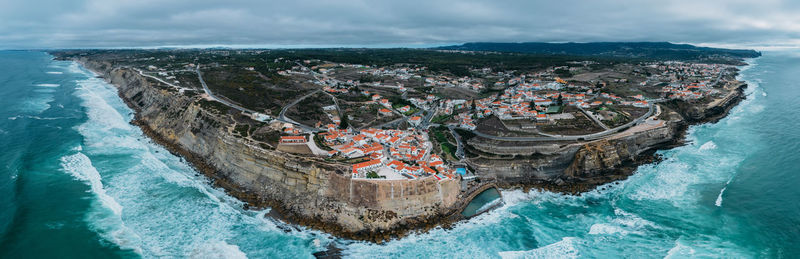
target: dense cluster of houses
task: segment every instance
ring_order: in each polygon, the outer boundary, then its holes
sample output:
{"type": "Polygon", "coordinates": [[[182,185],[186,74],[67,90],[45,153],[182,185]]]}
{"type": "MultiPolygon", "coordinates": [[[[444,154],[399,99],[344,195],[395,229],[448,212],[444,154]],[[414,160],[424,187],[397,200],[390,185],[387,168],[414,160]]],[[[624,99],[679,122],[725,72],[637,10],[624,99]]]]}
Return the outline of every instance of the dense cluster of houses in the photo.
{"type": "Polygon", "coordinates": [[[374,76],[382,77],[387,76],[393,77],[400,80],[407,80],[411,78],[420,78],[422,77],[416,74],[427,69],[424,67],[416,67],[412,68],[408,67],[403,67],[391,68],[382,67],[378,68],[369,68],[358,73],[367,74],[374,76]]]}
{"type": "Polygon", "coordinates": [[[662,88],[662,90],[667,96],[667,98],[672,99],[693,100],[702,98],[712,92],[714,91],[711,87],[707,86],[707,82],[701,82],[703,83],[681,84],[671,84],[662,88]]]}
{"type": "MultiPolygon", "coordinates": [[[[407,99],[412,105],[429,111],[434,110],[438,114],[452,115],[459,127],[474,130],[477,126],[476,120],[492,115],[504,120],[526,119],[538,122],[551,122],[560,118],[552,113],[558,113],[562,106],[573,106],[586,109],[603,105],[624,105],[645,108],[651,106],[644,96],[637,95],[624,98],[610,93],[595,93],[591,85],[572,84],[555,76],[561,70],[574,71],[574,67],[565,66],[550,68],[544,71],[520,75],[513,71],[493,72],[487,68],[472,72],[500,78],[494,84],[503,91],[484,98],[471,100],[457,99],[440,99],[432,94],[407,99]]],[[[327,146],[332,147],[327,156],[345,159],[357,159],[361,161],[352,165],[352,178],[374,178],[375,172],[382,176],[392,173],[407,179],[430,177],[441,179],[453,178],[454,170],[449,168],[439,156],[431,154],[432,146],[426,133],[413,129],[406,130],[390,129],[365,129],[357,131],[350,129],[339,129],[337,123],[327,125],[327,131],[319,134],[327,146]]],[[[394,87],[405,93],[405,88],[402,84],[386,85],[377,82],[365,83],[351,80],[341,81],[330,76],[334,67],[349,66],[363,68],[359,73],[381,77],[393,77],[399,80],[421,78],[427,87],[458,87],[479,91],[486,88],[486,82],[479,78],[442,75],[423,77],[419,75],[426,67],[388,67],[374,68],[367,66],[339,64],[328,64],[324,67],[311,67],[319,72],[318,83],[323,85],[325,91],[332,93],[346,93],[353,86],[364,84],[377,87],[394,87]]],[[[656,62],[648,66],[661,70],[661,74],[653,75],[639,85],[646,86],[649,81],[672,82],[662,88],[667,98],[686,99],[698,99],[715,91],[709,86],[711,77],[719,75],[726,67],[721,65],[712,65],[675,62],[656,62]],[[704,81],[697,83],[683,83],[687,77],[703,77],[704,81]]],[[[413,108],[408,105],[395,105],[383,96],[364,90],[362,94],[369,96],[372,102],[380,105],[379,116],[390,116],[396,113],[409,113],[413,108]]],[[[281,143],[293,143],[307,141],[302,137],[281,138],[281,143]]],[[[422,116],[409,116],[408,123],[415,126],[422,123],[422,116]]],[[[311,73],[300,67],[283,73],[311,73]]],[[[298,129],[285,128],[285,133],[298,135],[298,129]]]]}
{"type": "Polygon", "coordinates": [[[366,178],[368,172],[388,172],[397,174],[409,179],[414,179],[428,177],[434,177],[438,179],[449,179],[453,177],[454,171],[447,166],[437,154],[431,154],[432,146],[426,133],[412,129],[408,130],[386,130],[369,128],[354,132],[349,129],[338,129],[337,125],[329,124],[326,132],[320,134],[328,146],[332,148],[328,156],[338,156],[349,159],[363,157],[369,160],[352,165],[352,178],[366,178]]]}
{"type": "Polygon", "coordinates": [[[425,86],[434,87],[458,87],[472,90],[477,91],[482,91],[485,87],[484,83],[480,80],[476,78],[466,77],[468,76],[460,77],[456,77],[441,75],[433,77],[425,77],[425,86]]]}
{"type": "Polygon", "coordinates": [[[692,100],[699,99],[716,92],[713,88],[711,81],[713,78],[721,76],[730,66],[719,64],[708,64],[690,63],[671,61],[661,62],[648,64],[649,67],[654,68],[661,72],[647,79],[651,81],[668,82],[668,85],[662,87],[662,91],[668,99],[673,99],[692,100]]]}

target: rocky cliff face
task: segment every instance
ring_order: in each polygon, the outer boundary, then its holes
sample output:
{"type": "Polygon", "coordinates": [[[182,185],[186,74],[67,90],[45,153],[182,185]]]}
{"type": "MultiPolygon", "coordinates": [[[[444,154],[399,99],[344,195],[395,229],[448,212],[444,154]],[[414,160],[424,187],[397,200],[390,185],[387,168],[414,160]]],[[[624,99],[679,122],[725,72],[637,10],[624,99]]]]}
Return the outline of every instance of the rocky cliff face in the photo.
{"type": "Polygon", "coordinates": [[[476,138],[468,141],[469,146],[477,151],[501,156],[497,158],[470,158],[468,164],[476,170],[477,174],[487,177],[496,178],[501,186],[510,186],[539,187],[554,191],[578,193],[592,189],[598,185],[625,178],[632,173],[638,165],[655,161],[657,158],[652,155],[655,151],[681,144],[684,132],[688,125],[716,121],[727,115],[731,108],[745,98],[744,91],[746,84],[739,82],[731,93],[712,105],[694,104],[681,101],[666,102],[663,107],[669,107],[664,115],[665,125],[630,134],[621,134],[604,139],[585,143],[500,143],[491,140],[476,138]]]}
{"type": "Polygon", "coordinates": [[[673,144],[681,138],[685,123],[673,113],[674,117],[662,126],[628,135],[622,135],[585,143],[549,143],[509,144],[497,143],[484,139],[474,139],[469,141],[470,146],[483,152],[513,156],[513,158],[501,159],[470,159],[469,163],[481,176],[496,178],[502,186],[511,186],[540,187],[554,191],[577,193],[589,190],[597,185],[624,178],[631,174],[637,165],[654,160],[650,154],[656,150],[673,144]]]}
{"type": "Polygon", "coordinates": [[[269,206],[283,218],[289,221],[320,229],[349,238],[376,241],[380,241],[405,234],[409,230],[434,226],[440,220],[456,213],[460,184],[459,180],[438,181],[431,179],[417,181],[355,180],[349,177],[349,167],[262,148],[232,134],[225,128],[233,122],[228,114],[211,112],[198,104],[199,95],[191,97],[170,89],[155,87],[143,77],[133,70],[112,68],[111,64],[87,60],[79,60],[87,67],[101,74],[118,88],[120,97],[137,112],[135,121],[151,138],[190,161],[198,169],[231,194],[255,206],[269,206]]]}
{"type": "MultiPolygon", "coordinates": [[[[137,112],[135,121],[149,137],[190,161],[199,170],[232,195],[255,206],[262,207],[268,206],[288,221],[316,228],[348,238],[378,242],[406,234],[409,230],[429,228],[456,220],[460,208],[467,202],[460,191],[460,180],[438,181],[430,179],[416,181],[356,180],[350,178],[348,166],[327,163],[314,158],[302,157],[262,148],[232,134],[225,128],[232,123],[230,115],[217,113],[205,109],[198,104],[198,96],[188,96],[171,89],[156,87],[132,70],[114,67],[109,63],[86,60],[78,60],[85,66],[101,74],[118,88],[120,97],[137,112]]],[[[687,121],[700,122],[720,118],[743,97],[741,85],[737,94],[715,107],[704,109],[695,116],[688,110],[675,109],[684,116],[693,117],[686,120],[676,113],[671,113],[666,125],[628,135],[585,143],[510,144],[470,139],[469,147],[498,157],[469,159],[468,164],[481,178],[495,178],[500,186],[542,187],[554,191],[577,193],[589,190],[597,185],[624,178],[631,174],[638,164],[653,161],[652,151],[675,144],[681,137],[687,121]]]]}

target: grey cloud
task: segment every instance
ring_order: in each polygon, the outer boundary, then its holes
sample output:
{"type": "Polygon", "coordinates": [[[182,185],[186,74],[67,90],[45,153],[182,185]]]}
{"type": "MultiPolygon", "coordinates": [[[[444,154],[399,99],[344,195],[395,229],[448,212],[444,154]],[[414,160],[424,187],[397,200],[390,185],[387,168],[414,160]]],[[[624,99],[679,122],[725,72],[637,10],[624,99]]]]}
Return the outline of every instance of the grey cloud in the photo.
{"type": "Polygon", "coordinates": [[[581,41],[664,41],[730,45],[746,45],[797,44],[800,37],[800,3],[780,0],[748,1],[737,0],[599,1],[586,0],[538,1],[458,1],[454,0],[434,1],[272,1],[211,1],[97,0],[51,1],[36,0],[20,1],[0,0],[0,48],[139,47],[177,45],[267,45],[374,46],[420,44],[444,44],[473,41],[581,41]]]}

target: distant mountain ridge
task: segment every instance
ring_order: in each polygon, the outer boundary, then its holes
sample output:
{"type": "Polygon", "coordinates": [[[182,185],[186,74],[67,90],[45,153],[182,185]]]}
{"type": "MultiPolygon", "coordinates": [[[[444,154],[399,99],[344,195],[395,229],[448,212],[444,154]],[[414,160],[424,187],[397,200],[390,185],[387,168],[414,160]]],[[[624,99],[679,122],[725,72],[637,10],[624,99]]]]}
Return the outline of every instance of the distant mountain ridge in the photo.
{"type": "Polygon", "coordinates": [[[731,49],[704,47],[700,47],[688,44],[676,44],[668,42],[623,42],[557,43],[533,42],[511,43],[481,42],[473,42],[460,45],[444,46],[435,49],[444,50],[506,52],[553,55],[602,56],[661,59],[675,59],[684,60],[718,58],[753,58],[762,55],[758,51],[746,49],[731,49]]]}

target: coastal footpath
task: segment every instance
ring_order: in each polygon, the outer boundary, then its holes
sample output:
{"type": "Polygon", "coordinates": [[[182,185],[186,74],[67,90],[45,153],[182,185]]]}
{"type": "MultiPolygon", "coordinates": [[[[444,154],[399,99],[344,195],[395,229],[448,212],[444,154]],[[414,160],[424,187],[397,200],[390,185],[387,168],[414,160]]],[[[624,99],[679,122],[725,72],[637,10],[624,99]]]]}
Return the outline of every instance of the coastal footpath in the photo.
{"type": "MultiPolygon", "coordinates": [[[[145,134],[177,155],[183,157],[218,186],[251,207],[272,207],[270,215],[288,222],[310,227],[350,239],[380,242],[405,235],[414,230],[425,230],[438,226],[447,226],[464,218],[459,214],[469,200],[488,184],[463,188],[461,178],[439,181],[432,178],[417,180],[384,180],[352,179],[347,166],[308,156],[300,156],[254,145],[232,134],[228,127],[232,123],[229,115],[211,112],[199,104],[200,95],[190,96],[181,92],[155,87],[151,81],[130,68],[114,66],[110,63],[81,58],[74,60],[104,78],[118,89],[119,95],[136,114],[133,123],[139,126],[145,134]]],[[[639,164],[657,161],[653,155],[656,150],[679,145],[688,125],[717,120],[723,116],[744,97],[743,89],[747,86],[740,82],[723,100],[702,108],[681,102],[663,103],[664,111],[641,125],[599,140],[544,143],[506,143],[475,137],[468,140],[468,146],[475,151],[504,155],[512,159],[470,159],[465,162],[483,182],[505,187],[534,187],[559,192],[578,193],[589,190],[598,185],[623,179],[632,173],[639,164]]]]}

